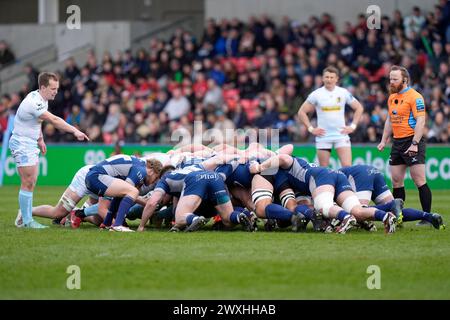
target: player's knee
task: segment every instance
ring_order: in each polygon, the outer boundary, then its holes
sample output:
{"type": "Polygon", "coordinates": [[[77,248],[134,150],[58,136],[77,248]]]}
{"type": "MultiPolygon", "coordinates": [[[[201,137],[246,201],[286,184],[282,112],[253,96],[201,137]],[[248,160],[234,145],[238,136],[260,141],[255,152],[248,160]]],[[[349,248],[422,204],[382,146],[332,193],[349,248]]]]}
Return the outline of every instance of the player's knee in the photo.
{"type": "Polygon", "coordinates": [[[257,189],[253,191],[252,196],[252,200],[255,205],[255,212],[258,217],[263,218],[265,217],[265,210],[266,206],[273,202],[272,201],[273,194],[271,190],[259,189],[257,189]]]}
{"type": "MultiPolygon", "coordinates": [[[[75,201],[65,194],[63,194],[58,203],[58,204],[57,208],[61,208],[62,209],[58,211],[60,211],[65,209],[67,212],[71,212],[74,208],[76,205],[75,201]]],[[[58,212],[54,211],[54,215],[58,214],[56,213],[58,212]]]]}
{"type": "Polygon", "coordinates": [[[360,215],[361,213],[362,207],[358,198],[356,195],[352,195],[350,196],[349,196],[344,200],[342,204],[342,208],[347,212],[351,213],[353,215],[360,215]]]}
{"type": "Polygon", "coordinates": [[[26,179],[22,179],[21,186],[21,188],[26,190],[29,191],[33,191],[36,184],[36,180],[32,178],[24,178],[26,179]]]}
{"type": "Polygon", "coordinates": [[[133,187],[132,187],[126,191],[126,196],[131,197],[129,198],[136,199],[138,197],[139,193],[138,189],[137,189],[133,187]]]}
{"type": "Polygon", "coordinates": [[[265,210],[268,205],[272,203],[271,199],[265,199],[258,201],[255,205],[255,211],[256,215],[260,218],[264,218],[266,217],[265,210]]]}
{"type": "Polygon", "coordinates": [[[403,175],[393,174],[392,173],[391,180],[392,178],[393,187],[399,187],[403,186],[404,181],[404,177],[403,175]]]}
{"type": "Polygon", "coordinates": [[[280,199],[281,205],[285,208],[295,208],[296,204],[295,197],[295,195],[293,191],[290,191],[286,192],[281,195],[280,194],[280,199]]]}
{"type": "Polygon", "coordinates": [[[334,204],[333,197],[334,197],[334,193],[330,192],[322,192],[314,198],[314,208],[317,210],[321,211],[324,217],[329,217],[329,213],[334,204]]]}

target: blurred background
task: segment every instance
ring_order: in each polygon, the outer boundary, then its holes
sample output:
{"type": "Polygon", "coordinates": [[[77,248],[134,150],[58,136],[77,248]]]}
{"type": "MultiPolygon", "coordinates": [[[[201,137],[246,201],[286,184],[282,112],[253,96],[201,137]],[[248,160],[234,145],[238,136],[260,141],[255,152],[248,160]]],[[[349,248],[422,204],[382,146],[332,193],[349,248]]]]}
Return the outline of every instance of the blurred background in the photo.
{"type": "MultiPolygon", "coordinates": [[[[409,69],[413,85],[425,98],[427,109],[427,129],[425,135],[430,143],[449,144],[450,82],[449,66],[450,48],[450,2],[445,0],[392,0],[369,1],[349,0],[331,1],[267,0],[194,0],[186,1],[164,0],[96,1],[40,0],[0,1],[0,137],[6,131],[9,114],[14,114],[23,97],[31,90],[37,89],[38,71],[54,71],[60,75],[60,90],[55,100],[49,103],[49,110],[87,133],[93,142],[113,146],[163,144],[172,144],[171,135],[177,130],[200,135],[211,128],[223,132],[227,129],[256,129],[279,130],[279,143],[312,143],[314,139],[296,117],[298,108],[312,91],[322,85],[321,74],[326,65],[335,65],[340,71],[340,85],[350,90],[363,104],[365,111],[357,130],[351,137],[353,143],[375,143],[380,140],[387,113],[387,75],[391,64],[400,64],[409,69]],[[368,29],[367,18],[372,16],[366,9],[371,5],[377,5],[380,12],[378,29],[368,29]],[[201,121],[201,128],[194,128],[194,120],[201,121]]],[[[47,143],[73,142],[73,136],[59,133],[51,124],[44,124],[43,131],[47,143]]],[[[349,110],[346,115],[349,123],[353,115],[349,110]]]]}

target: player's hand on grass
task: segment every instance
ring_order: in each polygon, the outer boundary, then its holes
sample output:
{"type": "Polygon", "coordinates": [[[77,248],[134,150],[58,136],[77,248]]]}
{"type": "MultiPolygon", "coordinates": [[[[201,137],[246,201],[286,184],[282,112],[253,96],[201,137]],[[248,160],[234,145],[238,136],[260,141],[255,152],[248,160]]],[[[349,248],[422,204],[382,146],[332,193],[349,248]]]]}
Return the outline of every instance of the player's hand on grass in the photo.
{"type": "Polygon", "coordinates": [[[145,227],[141,226],[138,226],[137,231],[137,232],[141,232],[145,231],[145,227]]]}
{"type": "Polygon", "coordinates": [[[74,132],[74,136],[76,137],[78,141],[83,141],[85,140],[90,141],[90,140],[87,135],[82,132],[78,130],[74,132]]]}

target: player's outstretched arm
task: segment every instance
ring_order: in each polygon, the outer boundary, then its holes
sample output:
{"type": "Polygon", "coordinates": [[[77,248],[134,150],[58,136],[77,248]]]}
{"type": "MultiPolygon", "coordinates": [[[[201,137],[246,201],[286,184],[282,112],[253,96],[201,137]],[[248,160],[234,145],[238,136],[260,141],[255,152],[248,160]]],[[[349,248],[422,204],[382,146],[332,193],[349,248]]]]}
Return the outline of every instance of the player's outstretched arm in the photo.
{"type": "Polygon", "coordinates": [[[233,161],[238,161],[240,158],[240,156],[235,154],[231,154],[221,153],[216,156],[206,160],[201,163],[205,170],[212,171],[218,166],[220,165],[229,163],[233,161]]]}
{"type": "Polygon", "coordinates": [[[195,152],[200,151],[204,151],[204,150],[208,151],[212,151],[212,149],[208,147],[201,144],[190,144],[174,149],[173,151],[177,153],[188,152],[194,153],[195,152]]]}
{"type": "Polygon", "coordinates": [[[51,123],[58,129],[66,132],[71,133],[80,141],[86,140],[89,141],[89,138],[82,132],[66,122],[61,118],[52,114],[51,112],[45,111],[39,118],[44,121],[47,121],[51,123]]]}
{"type": "Polygon", "coordinates": [[[148,199],[143,211],[142,216],[139,227],[138,227],[137,231],[139,232],[144,231],[146,223],[147,223],[150,218],[151,218],[155,211],[157,206],[162,199],[164,195],[163,191],[157,190],[156,191],[155,190],[149,199],[148,199]]]}

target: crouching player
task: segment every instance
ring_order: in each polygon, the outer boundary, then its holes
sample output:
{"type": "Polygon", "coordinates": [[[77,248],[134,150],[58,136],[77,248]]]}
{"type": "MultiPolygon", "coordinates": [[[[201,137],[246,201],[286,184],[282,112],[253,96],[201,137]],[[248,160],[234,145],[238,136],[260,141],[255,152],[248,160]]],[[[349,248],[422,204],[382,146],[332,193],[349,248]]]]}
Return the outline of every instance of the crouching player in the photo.
{"type": "Polygon", "coordinates": [[[234,210],[223,179],[218,173],[210,171],[197,171],[188,174],[185,179],[183,189],[175,211],[175,224],[174,228],[181,229],[186,227],[185,231],[196,231],[207,223],[206,217],[196,215],[195,212],[200,206],[215,208],[212,212],[211,216],[215,216],[217,210],[225,226],[229,227],[237,224],[241,224],[245,230],[252,232],[254,228],[250,218],[250,212],[243,210],[234,210]]]}
{"type": "Polygon", "coordinates": [[[138,188],[145,184],[147,186],[155,182],[159,177],[162,167],[161,162],[154,159],[142,160],[132,156],[124,155],[116,155],[105,160],[92,167],[89,171],[86,177],[86,185],[89,191],[99,196],[104,196],[113,197],[108,212],[104,221],[104,225],[108,227],[110,226],[112,231],[131,232],[132,230],[123,226],[126,214],[134,203],[139,194],[138,188]],[[112,222],[115,213],[117,213],[113,226],[112,222]]]}
{"type": "MultiPolygon", "coordinates": [[[[286,155],[278,155],[267,160],[260,165],[256,166],[253,170],[257,172],[261,172],[270,168],[279,167],[289,170],[288,175],[291,186],[298,191],[308,188],[313,200],[316,212],[321,213],[325,218],[330,219],[336,218],[342,223],[337,230],[338,233],[344,233],[356,225],[357,221],[374,220],[383,221],[386,233],[391,233],[395,232],[396,222],[396,218],[394,214],[373,208],[363,208],[360,204],[349,183],[345,175],[341,172],[334,171],[327,168],[319,167],[314,167],[302,159],[286,155]]],[[[309,219],[314,218],[309,214],[312,211],[306,206],[298,206],[295,210],[305,215],[309,219]]]]}
{"type": "Polygon", "coordinates": [[[410,208],[403,208],[403,199],[394,199],[393,195],[387,185],[384,177],[382,173],[374,167],[369,165],[353,165],[355,166],[341,168],[339,171],[343,172],[347,177],[361,204],[365,206],[368,206],[371,200],[375,203],[375,208],[386,211],[391,211],[396,214],[399,222],[404,221],[409,221],[424,220],[430,223],[436,229],[444,229],[445,227],[442,217],[436,213],[429,213],[410,208]]]}

